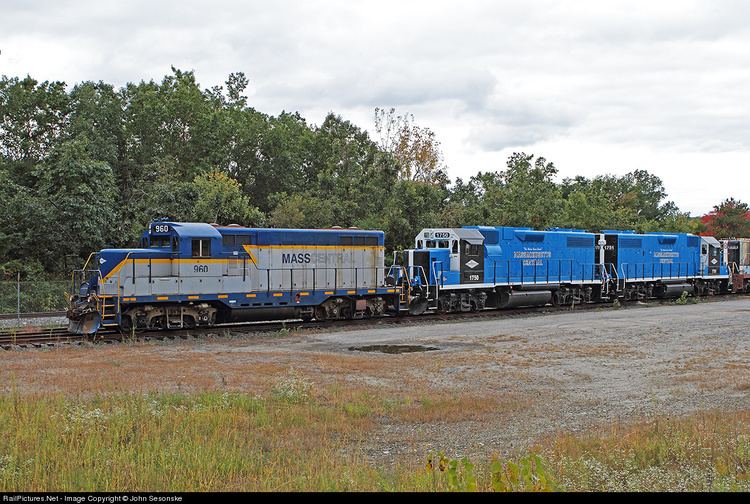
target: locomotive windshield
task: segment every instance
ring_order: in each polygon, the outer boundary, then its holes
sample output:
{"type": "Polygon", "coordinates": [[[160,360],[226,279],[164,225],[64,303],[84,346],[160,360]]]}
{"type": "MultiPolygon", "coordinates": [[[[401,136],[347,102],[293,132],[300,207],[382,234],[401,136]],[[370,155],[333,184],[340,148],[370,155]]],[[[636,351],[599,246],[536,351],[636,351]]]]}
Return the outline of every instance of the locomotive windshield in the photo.
{"type": "Polygon", "coordinates": [[[170,236],[152,236],[150,242],[150,248],[162,248],[170,246],[170,236]]]}
{"type": "Polygon", "coordinates": [[[426,244],[428,244],[426,248],[439,249],[445,249],[449,248],[449,241],[447,240],[427,240],[426,244]]]}

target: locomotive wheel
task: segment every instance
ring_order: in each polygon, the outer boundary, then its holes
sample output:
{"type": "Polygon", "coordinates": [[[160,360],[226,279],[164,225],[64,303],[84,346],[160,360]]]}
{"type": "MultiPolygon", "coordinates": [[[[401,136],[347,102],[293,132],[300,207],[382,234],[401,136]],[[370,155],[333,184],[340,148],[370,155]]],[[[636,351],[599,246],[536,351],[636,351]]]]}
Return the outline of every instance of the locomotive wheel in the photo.
{"type": "Polygon", "coordinates": [[[324,321],[327,320],[327,311],[324,307],[320,306],[316,306],[314,310],[314,315],[316,320],[320,321],[324,321]]]}
{"type": "Polygon", "coordinates": [[[123,315],[121,319],[121,323],[120,325],[122,330],[126,331],[130,331],[132,328],[132,320],[130,316],[128,315],[123,315]]]}

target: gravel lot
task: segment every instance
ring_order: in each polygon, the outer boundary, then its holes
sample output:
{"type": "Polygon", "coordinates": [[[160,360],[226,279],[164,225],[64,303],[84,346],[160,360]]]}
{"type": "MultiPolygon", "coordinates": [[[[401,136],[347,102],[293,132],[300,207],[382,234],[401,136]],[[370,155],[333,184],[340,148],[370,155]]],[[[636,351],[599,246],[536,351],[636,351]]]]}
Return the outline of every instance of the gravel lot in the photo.
{"type": "Polygon", "coordinates": [[[575,311],[520,318],[501,318],[468,322],[397,326],[328,332],[302,331],[288,334],[245,336],[162,343],[141,343],[5,352],[0,377],[6,389],[14,387],[22,392],[59,391],[85,394],[105,391],[190,390],[221,388],[263,393],[292,366],[319,387],[337,386],[417,399],[426,394],[438,394],[450,398],[472,397],[491,406],[477,411],[448,411],[445,417],[425,422],[380,418],[376,435],[362,441],[367,455],[377,463],[392,463],[404,456],[421,456],[432,450],[443,450],[450,454],[476,456],[513,453],[546,435],[561,431],[580,431],[617,422],[635,422],[654,416],[673,416],[708,410],[732,411],[750,409],[750,299],[684,305],[632,306],[618,310],[575,311]],[[351,350],[366,345],[423,345],[440,349],[427,352],[392,354],[351,350]]]}
{"type": "MultiPolygon", "coordinates": [[[[60,327],[68,325],[68,320],[64,317],[36,317],[32,318],[20,318],[20,327],[60,327]]],[[[12,328],[19,327],[18,319],[12,318],[10,319],[0,319],[0,328],[12,328]]]]}

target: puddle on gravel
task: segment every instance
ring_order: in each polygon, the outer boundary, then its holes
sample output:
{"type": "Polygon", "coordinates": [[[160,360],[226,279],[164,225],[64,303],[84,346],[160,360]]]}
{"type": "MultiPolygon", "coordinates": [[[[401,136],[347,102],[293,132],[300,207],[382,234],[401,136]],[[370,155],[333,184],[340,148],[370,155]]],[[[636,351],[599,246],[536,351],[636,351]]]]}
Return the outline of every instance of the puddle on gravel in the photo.
{"type": "Polygon", "coordinates": [[[418,345],[368,345],[370,346],[353,347],[349,347],[349,351],[376,352],[390,354],[415,353],[420,352],[437,351],[441,348],[418,345]]]}

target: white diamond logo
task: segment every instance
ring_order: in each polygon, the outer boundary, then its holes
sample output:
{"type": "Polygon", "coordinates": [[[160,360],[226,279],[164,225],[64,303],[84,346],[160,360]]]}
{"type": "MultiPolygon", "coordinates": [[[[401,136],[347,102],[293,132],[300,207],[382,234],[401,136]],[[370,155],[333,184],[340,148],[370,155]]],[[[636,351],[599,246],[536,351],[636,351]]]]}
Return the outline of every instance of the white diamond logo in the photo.
{"type": "Polygon", "coordinates": [[[711,262],[713,265],[717,264],[718,260],[715,258],[713,258],[711,262]]]}
{"type": "Polygon", "coordinates": [[[480,264],[479,263],[473,260],[470,261],[466,263],[466,267],[467,266],[472,269],[473,269],[480,264]]]}

